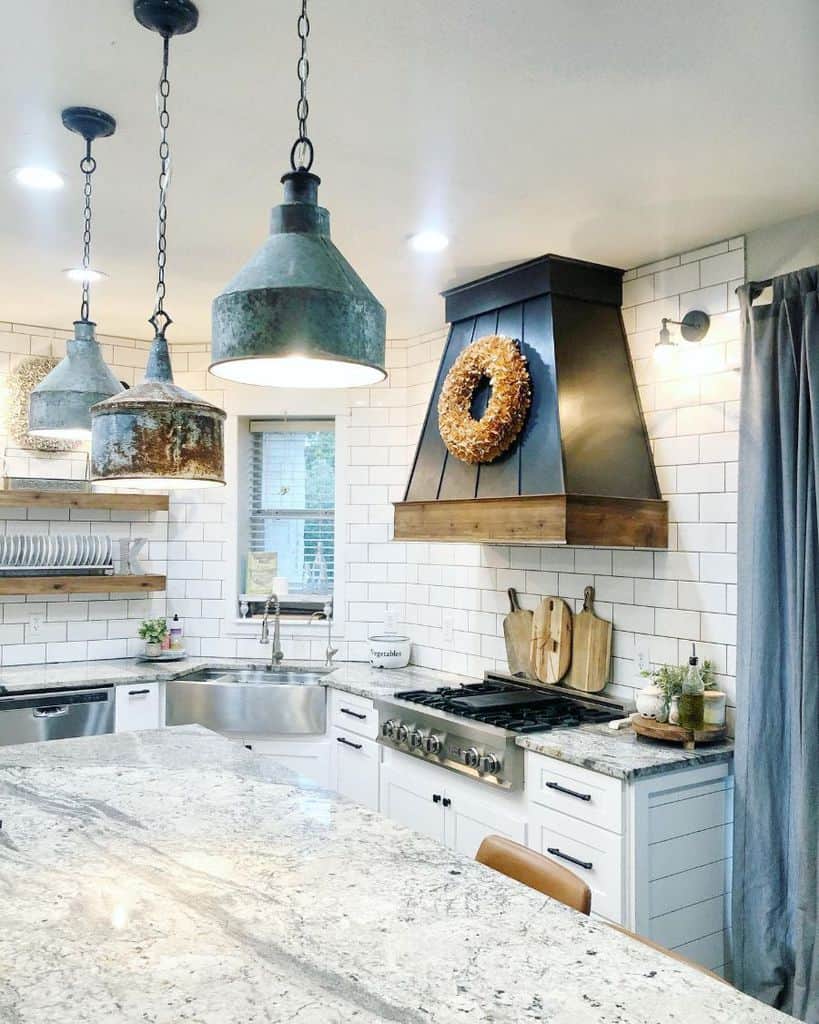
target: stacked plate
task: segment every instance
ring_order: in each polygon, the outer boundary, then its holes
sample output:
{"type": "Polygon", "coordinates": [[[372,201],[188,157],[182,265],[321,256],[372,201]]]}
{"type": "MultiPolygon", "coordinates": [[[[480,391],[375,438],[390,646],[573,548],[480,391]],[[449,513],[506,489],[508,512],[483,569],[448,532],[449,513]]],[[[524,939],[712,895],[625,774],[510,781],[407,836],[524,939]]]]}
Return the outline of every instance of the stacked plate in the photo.
{"type": "Polygon", "coordinates": [[[67,534],[63,535],[20,535],[0,536],[0,576],[68,575],[102,575],[113,571],[113,537],[106,535],[67,534]]]}

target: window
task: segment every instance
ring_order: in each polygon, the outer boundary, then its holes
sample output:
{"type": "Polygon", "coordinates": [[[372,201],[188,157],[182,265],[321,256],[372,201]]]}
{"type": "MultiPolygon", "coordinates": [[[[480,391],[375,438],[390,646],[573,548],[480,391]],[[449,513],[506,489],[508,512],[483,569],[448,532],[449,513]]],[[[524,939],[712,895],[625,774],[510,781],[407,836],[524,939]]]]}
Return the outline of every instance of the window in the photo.
{"type": "Polygon", "coordinates": [[[242,615],[256,614],[271,590],[273,577],[283,577],[288,583],[288,596],[281,599],[282,611],[291,614],[310,614],[332,599],[335,564],[335,433],[333,420],[310,419],[250,421],[249,522],[244,591],[240,600],[242,615]]]}

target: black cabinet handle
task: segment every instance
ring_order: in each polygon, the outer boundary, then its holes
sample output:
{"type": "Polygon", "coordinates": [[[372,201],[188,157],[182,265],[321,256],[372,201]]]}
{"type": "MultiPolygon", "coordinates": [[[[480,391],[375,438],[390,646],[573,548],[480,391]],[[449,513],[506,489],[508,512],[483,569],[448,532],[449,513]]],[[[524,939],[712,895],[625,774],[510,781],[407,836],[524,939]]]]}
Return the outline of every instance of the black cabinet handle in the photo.
{"type": "Polygon", "coordinates": [[[128,696],[146,695],[150,693],[150,689],[142,689],[140,690],[133,690],[128,692],[128,696]]]}
{"type": "Polygon", "coordinates": [[[547,782],[545,787],[551,789],[584,801],[590,801],[592,795],[572,790],[564,787],[555,782],[547,782]]]}
{"type": "Polygon", "coordinates": [[[346,708],[340,708],[341,712],[347,715],[355,718],[359,720],[365,720],[367,716],[364,714],[355,712],[346,708]]]}
{"type": "Polygon", "coordinates": [[[547,848],[547,852],[552,855],[581,867],[587,870],[592,870],[593,866],[593,862],[583,861],[572,856],[562,852],[559,848],[551,848],[547,848]]]}
{"type": "Polygon", "coordinates": [[[252,750],[253,750],[253,748],[252,744],[244,744],[245,749],[252,750]]]}
{"type": "Polygon", "coordinates": [[[444,798],[442,802],[443,806],[447,808],[451,806],[451,802],[452,802],[450,798],[444,798]]]}
{"type": "Polygon", "coordinates": [[[357,750],[362,749],[362,744],[355,743],[346,739],[342,737],[337,737],[337,742],[353,748],[357,750]]]}
{"type": "Polygon", "coordinates": [[[440,794],[433,794],[432,799],[433,803],[437,804],[441,802],[442,798],[440,794]]]}

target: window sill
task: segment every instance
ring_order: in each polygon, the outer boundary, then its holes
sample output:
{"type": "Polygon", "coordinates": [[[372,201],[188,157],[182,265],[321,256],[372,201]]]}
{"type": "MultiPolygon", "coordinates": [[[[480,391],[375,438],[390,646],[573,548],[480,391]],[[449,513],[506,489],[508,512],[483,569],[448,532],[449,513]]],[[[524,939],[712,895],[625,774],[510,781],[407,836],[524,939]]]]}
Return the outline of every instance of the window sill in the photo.
{"type": "MultiPolygon", "coordinates": [[[[297,635],[320,639],[327,636],[327,623],[322,620],[317,620],[311,623],[307,619],[300,617],[280,617],[280,628],[283,635],[290,636],[297,635]]],[[[258,637],[262,627],[262,619],[235,619],[225,623],[224,636],[253,637],[258,637]]],[[[343,638],[344,632],[342,623],[334,618],[332,629],[333,638],[343,638]]],[[[274,619],[269,619],[269,628],[272,636],[274,619]]]]}

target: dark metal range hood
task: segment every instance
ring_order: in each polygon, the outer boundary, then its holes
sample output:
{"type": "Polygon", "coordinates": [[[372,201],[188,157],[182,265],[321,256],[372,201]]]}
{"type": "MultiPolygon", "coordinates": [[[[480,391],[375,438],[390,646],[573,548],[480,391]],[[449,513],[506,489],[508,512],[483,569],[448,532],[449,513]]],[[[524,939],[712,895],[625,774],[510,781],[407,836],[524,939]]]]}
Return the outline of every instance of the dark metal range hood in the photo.
{"type": "MultiPolygon", "coordinates": [[[[403,501],[395,509],[395,539],[470,541],[525,544],[552,543],[650,547],[667,547],[667,504],[662,501],[638,396],[621,314],[622,270],[552,255],[547,255],[445,292],[446,318],[451,325],[403,501]],[[461,462],[448,452],[438,430],[437,405],[443,383],[456,358],[472,341],[492,333],[518,338],[532,377],[533,402],[525,427],[513,447],[496,461],[478,466],[461,462]]],[[[481,396],[477,395],[474,415],[479,416],[481,396]]]]}

